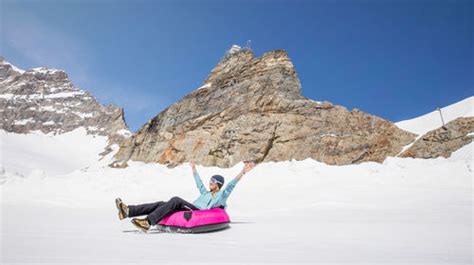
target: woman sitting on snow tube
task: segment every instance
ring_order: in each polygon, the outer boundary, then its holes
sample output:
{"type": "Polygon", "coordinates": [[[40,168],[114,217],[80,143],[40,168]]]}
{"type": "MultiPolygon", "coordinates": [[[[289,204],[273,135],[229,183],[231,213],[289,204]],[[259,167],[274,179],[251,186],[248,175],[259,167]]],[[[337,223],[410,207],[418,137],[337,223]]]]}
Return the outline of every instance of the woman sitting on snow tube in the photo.
{"type": "Polygon", "coordinates": [[[119,198],[116,199],[116,206],[119,212],[119,220],[129,217],[134,217],[144,215],[148,215],[144,218],[133,218],[131,222],[146,233],[152,225],[156,225],[160,228],[168,227],[179,232],[205,232],[225,228],[230,221],[225,211],[227,198],[243,175],[255,167],[253,162],[246,163],[242,171],[221,190],[224,183],[224,178],[220,175],[215,175],[211,177],[209,185],[209,191],[205,188],[193,162],[190,162],[197,187],[200,192],[200,196],[192,203],[188,202],[180,197],[173,197],[168,201],[161,201],[137,205],[127,205],[119,198]]]}

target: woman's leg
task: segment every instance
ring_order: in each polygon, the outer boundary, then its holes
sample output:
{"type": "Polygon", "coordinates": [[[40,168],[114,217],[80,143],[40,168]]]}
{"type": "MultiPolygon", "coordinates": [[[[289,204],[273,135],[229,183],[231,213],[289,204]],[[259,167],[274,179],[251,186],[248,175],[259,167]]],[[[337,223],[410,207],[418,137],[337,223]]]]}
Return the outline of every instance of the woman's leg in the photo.
{"type": "Polygon", "coordinates": [[[165,204],[167,202],[162,201],[158,201],[158,202],[142,204],[138,205],[128,205],[129,213],[128,212],[128,217],[132,217],[144,215],[147,215],[153,212],[156,208],[161,206],[165,204]]]}
{"type": "Polygon", "coordinates": [[[198,208],[191,203],[188,202],[184,200],[179,197],[174,197],[164,204],[159,206],[152,212],[147,216],[148,222],[149,220],[150,225],[154,225],[158,223],[160,220],[174,212],[186,210],[190,209],[195,210],[199,210],[199,208],[198,208]]]}

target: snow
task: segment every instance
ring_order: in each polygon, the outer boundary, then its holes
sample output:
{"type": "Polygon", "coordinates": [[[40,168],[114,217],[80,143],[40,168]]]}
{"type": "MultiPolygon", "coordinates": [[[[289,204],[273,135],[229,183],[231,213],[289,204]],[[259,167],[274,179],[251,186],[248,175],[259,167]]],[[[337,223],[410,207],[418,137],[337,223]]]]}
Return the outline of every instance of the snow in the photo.
{"type": "Polygon", "coordinates": [[[0,98],[5,99],[12,99],[14,95],[15,94],[8,93],[4,93],[6,94],[0,94],[0,98]]]}
{"type": "Polygon", "coordinates": [[[48,135],[40,132],[27,134],[16,134],[0,130],[0,141],[1,145],[0,162],[4,169],[10,172],[15,172],[22,175],[27,176],[34,170],[39,170],[44,171],[47,176],[51,175],[67,173],[86,166],[96,161],[98,157],[98,153],[102,152],[107,143],[107,138],[102,136],[95,136],[87,135],[86,130],[81,127],[73,131],[57,135],[48,135]]]}
{"type": "Polygon", "coordinates": [[[83,91],[72,91],[70,92],[61,92],[52,94],[48,94],[43,97],[46,98],[51,98],[49,99],[56,98],[64,98],[73,97],[77,95],[82,95],[87,94],[83,91]]]}
{"type": "Polygon", "coordinates": [[[123,136],[127,137],[127,138],[132,136],[132,134],[129,130],[125,129],[120,129],[119,131],[118,129],[116,133],[123,136]]]}
{"type": "Polygon", "coordinates": [[[75,91],[63,92],[48,94],[39,93],[39,94],[18,95],[13,94],[9,93],[2,94],[1,93],[0,98],[11,100],[26,99],[50,99],[65,98],[74,97],[80,95],[84,95],[87,93],[84,91],[78,90],[80,91],[75,91]]]}
{"type": "MultiPolygon", "coordinates": [[[[114,263],[153,262],[182,263],[208,260],[211,249],[213,259],[244,264],[255,262],[296,264],[302,262],[377,264],[417,263],[434,264],[470,264],[471,257],[472,207],[472,177],[463,161],[407,159],[390,159],[383,164],[367,163],[356,166],[329,166],[307,158],[307,160],[260,164],[240,181],[230,198],[228,212],[232,220],[231,229],[216,233],[195,235],[142,233],[133,227],[129,220],[119,222],[113,201],[117,196],[130,204],[166,200],[175,195],[191,200],[198,196],[188,164],[169,169],[161,165],[133,162],[127,169],[115,169],[97,165],[64,175],[50,176],[36,172],[25,178],[8,175],[3,186],[2,207],[4,211],[2,238],[4,243],[3,262],[84,263],[114,263]]],[[[205,183],[215,172],[224,175],[227,180],[236,175],[242,166],[241,163],[230,169],[197,167],[205,183]]]]}
{"type": "Polygon", "coordinates": [[[57,124],[53,121],[46,121],[48,122],[43,122],[43,125],[53,125],[57,124]]]}
{"type": "Polygon", "coordinates": [[[89,118],[94,116],[94,114],[92,113],[87,113],[75,111],[71,112],[73,113],[79,117],[84,119],[85,118],[89,118]]]}
{"type": "Polygon", "coordinates": [[[57,72],[63,72],[63,71],[58,69],[52,68],[40,67],[36,67],[31,69],[27,71],[29,72],[33,72],[45,74],[53,74],[57,72]]]}
{"type": "MultiPolygon", "coordinates": [[[[398,156],[407,150],[418,140],[425,134],[430,131],[437,129],[443,125],[442,123],[440,114],[438,110],[426,114],[412,119],[411,119],[395,123],[398,127],[404,130],[414,133],[418,135],[414,141],[407,145],[402,148],[402,150],[395,156],[398,156]]],[[[443,108],[441,110],[445,124],[460,117],[470,117],[474,116],[474,95],[465,99],[443,108]]],[[[474,135],[471,133],[466,136],[474,135]]]]}
{"type": "Polygon", "coordinates": [[[62,112],[63,114],[63,111],[57,109],[53,106],[39,106],[40,110],[42,111],[57,112],[62,112]]]}
{"type": "MultiPolygon", "coordinates": [[[[402,121],[395,123],[401,129],[421,135],[438,128],[443,125],[441,119],[439,111],[435,110],[427,114],[413,119],[407,120],[402,121]]],[[[448,106],[441,109],[442,114],[445,124],[459,117],[470,117],[474,116],[474,95],[463,100],[448,106]]]]}
{"type": "Polygon", "coordinates": [[[196,90],[200,90],[201,89],[210,87],[212,84],[213,83],[207,83],[202,86],[196,89],[196,90]]]}
{"type": "Polygon", "coordinates": [[[33,123],[35,122],[34,119],[30,118],[26,119],[18,120],[14,121],[15,126],[16,125],[26,125],[28,123],[33,123]]]}
{"type": "Polygon", "coordinates": [[[311,101],[317,104],[322,104],[322,102],[320,101],[314,101],[316,100],[308,99],[311,101]]]}
{"type": "MultiPolygon", "coordinates": [[[[467,160],[467,161],[471,160],[471,163],[473,159],[474,161],[474,142],[472,142],[469,144],[464,146],[451,154],[450,158],[453,160],[467,160]]],[[[474,169],[474,166],[473,168],[471,164],[471,169],[474,169]]]]}
{"type": "Polygon", "coordinates": [[[11,66],[13,70],[21,74],[23,74],[25,71],[8,62],[7,61],[3,61],[2,64],[6,64],[11,66]]]}
{"type": "MultiPolygon", "coordinates": [[[[449,158],[421,159],[388,157],[383,163],[368,162],[356,165],[332,166],[312,160],[261,163],[238,183],[228,201],[228,212],[232,221],[230,229],[210,234],[162,234],[155,231],[145,234],[139,231],[127,220],[119,221],[114,203],[115,197],[121,197],[125,203],[134,204],[164,200],[176,195],[192,202],[198,195],[189,165],[184,164],[171,169],[159,164],[130,161],[128,168],[120,169],[107,167],[119,146],[112,146],[114,151],[98,162],[97,153],[107,145],[105,138],[87,136],[84,129],[73,133],[54,136],[0,134],[2,155],[0,159],[4,169],[0,169],[1,263],[78,263],[140,263],[167,264],[208,262],[241,264],[264,263],[297,264],[472,264],[472,198],[473,143],[458,150],[449,158]]],[[[222,174],[229,182],[241,169],[244,164],[240,163],[231,168],[196,166],[205,184],[212,174],[222,174]]]]}
{"type": "Polygon", "coordinates": [[[87,126],[87,128],[86,126],[87,130],[92,131],[96,131],[100,129],[96,126],[87,126]]]}

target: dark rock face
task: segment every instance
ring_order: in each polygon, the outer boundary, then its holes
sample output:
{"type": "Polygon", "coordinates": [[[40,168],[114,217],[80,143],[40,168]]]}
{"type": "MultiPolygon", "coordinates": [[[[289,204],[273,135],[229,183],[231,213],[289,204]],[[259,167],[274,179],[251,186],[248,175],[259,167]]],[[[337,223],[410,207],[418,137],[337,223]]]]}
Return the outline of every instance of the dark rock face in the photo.
{"type": "Polygon", "coordinates": [[[111,166],[124,167],[128,160],[156,162],[173,166],[189,161],[208,166],[230,167],[241,161],[250,160],[259,161],[276,161],[311,158],[330,164],[342,165],[370,161],[382,162],[387,156],[394,156],[401,151],[402,147],[416,139],[414,134],[403,131],[387,120],[365,113],[356,109],[349,111],[344,107],[325,102],[317,102],[301,96],[301,85],[293,65],[286,52],[281,50],[269,52],[256,59],[250,49],[240,49],[229,54],[213,69],[203,85],[163,111],[144,125],[136,134],[122,142],[115,161],[111,166]]]}
{"type": "Polygon", "coordinates": [[[466,145],[472,142],[474,138],[474,117],[460,117],[448,123],[444,126],[426,133],[421,137],[409,148],[400,155],[400,157],[425,158],[433,158],[440,157],[449,158],[453,152],[466,145]]]}
{"type": "Polygon", "coordinates": [[[42,67],[24,71],[17,68],[0,57],[0,116],[0,129],[10,132],[19,133],[27,133],[31,131],[38,130],[44,133],[51,133],[58,134],[67,132],[83,126],[89,134],[109,136],[109,142],[117,142],[130,135],[124,120],[122,109],[112,105],[103,106],[88,92],[78,89],[73,85],[64,71],[42,67]]]}

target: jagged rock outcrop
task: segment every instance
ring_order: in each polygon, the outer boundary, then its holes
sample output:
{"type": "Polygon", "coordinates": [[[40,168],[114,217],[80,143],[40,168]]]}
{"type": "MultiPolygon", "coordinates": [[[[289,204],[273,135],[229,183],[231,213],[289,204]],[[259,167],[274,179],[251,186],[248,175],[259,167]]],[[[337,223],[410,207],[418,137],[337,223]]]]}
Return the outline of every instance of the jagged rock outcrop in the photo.
{"type": "Polygon", "coordinates": [[[474,117],[460,117],[439,128],[426,133],[415,142],[405,151],[399,157],[426,158],[432,158],[440,157],[449,158],[453,152],[466,145],[472,142],[474,138],[474,117]]]}
{"type": "Polygon", "coordinates": [[[60,70],[41,67],[24,71],[5,61],[3,57],[0,57],[0,116],[0,129],[10,132],[19,133],[27,133],[31,131],[38,130],[44,133],[51,133],[58,134],[67,132],[83,126],[89,134],[109,136],[109,143],[116,143],[131,135],[125,123],[123,109],[113,105],[103,106],[88,92],[77,88],[73,85],[64,71],[60,70]]]}
{"type": "Polygon", "coordinates": [[[388,121],[355,109],[350,111],[343,107],[326,102],[319,102],[308,99],[301,95],[301,85],[293,65],[286,52],[282,50],[271,51],[256,59],[250,49],[232,49],[212,71],[202,86],[167,108],[145,124],[136,134],[122,142],[120,149],[115,156],[116,160],[111,166],[120,167],[127,166],[127,160],[135,160],[147,162],[156,162],[173,166],[190,160],[208,166],[230,167],[239,162],[247,160],[262,161],[276,161],[312,158],[330,164],[348,164],[369,161],[381,162],[388,156],[393,156],[400,152],[402,147],[414,140],[416,135],[400,129],[388,121]]]}

